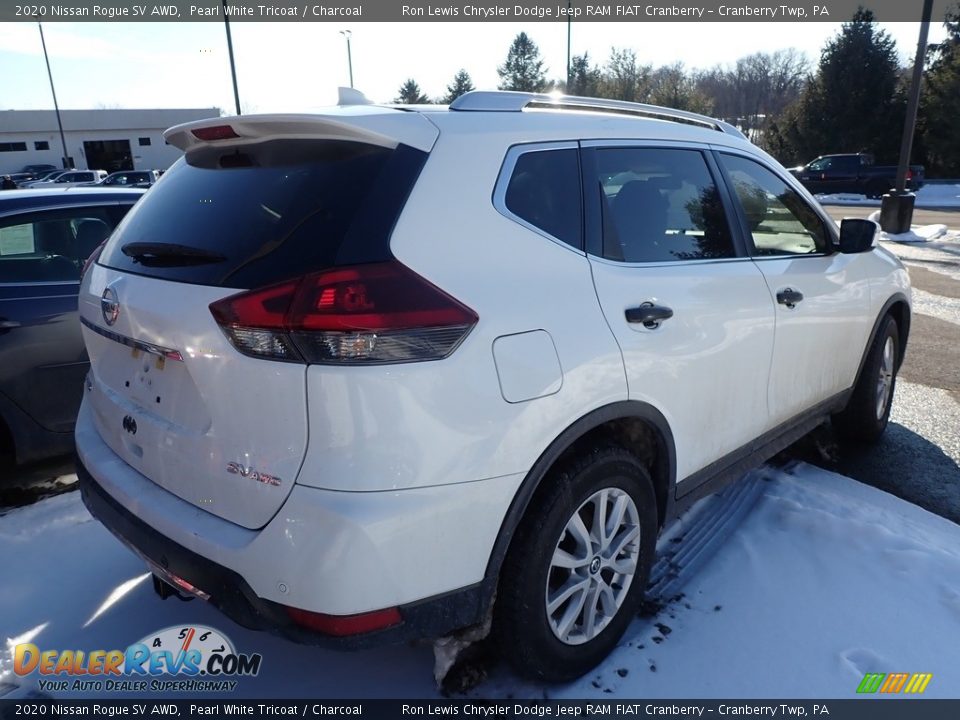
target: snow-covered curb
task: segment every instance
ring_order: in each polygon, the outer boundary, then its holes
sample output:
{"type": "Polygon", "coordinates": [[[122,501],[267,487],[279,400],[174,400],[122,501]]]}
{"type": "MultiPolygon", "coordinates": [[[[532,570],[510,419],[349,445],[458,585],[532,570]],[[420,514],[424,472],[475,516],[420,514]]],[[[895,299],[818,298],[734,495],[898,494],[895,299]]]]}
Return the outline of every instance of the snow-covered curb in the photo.
{"type": "MultiPolygon", "coordinates": [[[[927,184],[916,193],[915,208],[945,208],[960,207],[960,184],[927,184]]],[[[860,194],[840,193],[833,194],[819,194],[815,196],[821,204],[830,205],[865,206],[872,206],[879,207],[882,202],[878,199],[872,199],[860,194]]]]}

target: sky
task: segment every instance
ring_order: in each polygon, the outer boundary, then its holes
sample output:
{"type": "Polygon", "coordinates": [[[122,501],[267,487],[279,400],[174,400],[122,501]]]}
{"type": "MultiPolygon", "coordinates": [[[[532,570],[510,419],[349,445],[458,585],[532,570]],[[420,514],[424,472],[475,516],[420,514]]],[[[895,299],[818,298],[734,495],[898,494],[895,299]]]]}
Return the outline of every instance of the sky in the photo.
{"type": "MultiPolygon", "coordinates": [[[[298,112],[335,103],[337,85],[349,85],[346,42],[340,31],[350,29],[355,87],[377,102],[391,102],[406,78],[414,78],[429,97],[441,96],[459,68],[467,69],[478,89],[496,89],[496,67],[504,61],[515,34],[525,30],[539,46],[551,80],[566,76],[566,23],[505,23],[235,23],[231,26],[243,112],[298,112]]],[[[63,109],[110,108],[234,108],[225,33],[222,23],[56,23],[43,24],[59,103],[63,109]]],[[[589,22],[572,25],[572,54],[588,52],[594,61],[604,62],[613,46],[633,49],[641,62],[656,65],[683,62],[688,69],[732,63],[746,55],[792,47],[803,51],[815,63],[825,42],[839,31],[841,23],[696,23],[589,22]]],[[[36,23],[0,23],[0,109],[49,109],[53,106],[36,23]]],[[[881,23],[894,38],[904,64],[913,63],[920,23],[881,23]]],[[[939,25],[931,27],[931,42],[944,38],[939,25]]]]}

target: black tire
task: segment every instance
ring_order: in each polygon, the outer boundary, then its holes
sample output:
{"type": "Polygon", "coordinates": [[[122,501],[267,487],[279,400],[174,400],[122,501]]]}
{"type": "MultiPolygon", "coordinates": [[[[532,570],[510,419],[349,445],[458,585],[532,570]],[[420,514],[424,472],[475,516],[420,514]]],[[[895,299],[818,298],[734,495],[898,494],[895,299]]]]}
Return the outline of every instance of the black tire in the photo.
{"type": "Polygon", "coordinates": [[[861,443],[873,443],[879,439],[887,427],[895,389],[896,377],[900,362],[899,333],[897,324],[889,314],[882,321],[870,349],[860,377],[845,409],[834,416],[832,420],[838,434],[844,439],[861,443]],[[881,372],[890,374],[884,405],[880,407],[882,393],[881,372]],[[892,349],[892,366],[888,368],[884,365],[891,362],[889,355],[885,357],[892,349]]]}
{"type": "MultiPolygon", "coordinates": [[[[648,579],[658,530],[655,494],[649,474],[634,455],[618,446],[604,445],[569,461],[544,480],[545,485],[535,496],[515,535],[502,569],[494,612],[493,635],[501,653],[521,675],[536,679],[556,682],[567,681],[585,674],[605,658],[617,644],[639,608],[648,579]],[[554,630],[547,609],[548,583],[560,583],[557,574],[565,572],[551,567],[555,551],[571,538],[566,529],[577,513],[582,518],[598,505],[585,505],[604,490],[611,491],[604,495],[621,502],[625,494],[633,503],[632,510],[627,503],[623,535],[613,531],[612,538],[624,538],[634,525],[639,528],[639,538],[625,546],[618,558],[636,558],[636,567],[628,586],[611,568],[593,569],[602,553],[593,550],[585,551],[594,560],[575,571],[571,569],[565,581],[574,583],[574,572],[582,573],[576,583],[607,583],[607,588],[614,588],[607,597],[598,589],[593,597],[595,608],[620,591],[620,607],[600,621],[606,623],[593,637],[580,644],[571,644],[561,640],[554,630]]],[[[586,613],[581,609],[574,614],[586,626],[586,613]]],[[[590,590],[583,590],[583,598],[590,598],[590,590]]],[[[593,525],[592,514],[587,523],[593,525]]]]}
{"type": "Polygon", "coordinates": [[[867,186],[866,193],[867,198],[878,199],[888,192],[890,189],[886,183],[882,181],[873,181],[867,186]]]}

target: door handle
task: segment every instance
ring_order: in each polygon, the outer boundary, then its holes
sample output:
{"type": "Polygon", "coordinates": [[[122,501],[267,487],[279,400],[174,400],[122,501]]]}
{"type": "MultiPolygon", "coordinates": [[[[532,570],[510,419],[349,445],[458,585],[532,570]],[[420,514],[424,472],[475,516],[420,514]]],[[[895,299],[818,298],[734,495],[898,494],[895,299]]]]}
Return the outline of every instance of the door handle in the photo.
{"type": "Polygon", "coordinates": [[[792,288],[785,288],[785,289],[778,291],[776,297],[778,303],[784,305],[788,308],[792,309],[800,302],[802,301],[804,297],[802,293],[792,288]]]}
{"type": "Polygon", "coordinates": [[[627,321],[632,324],[641,323],[648,329],[656,329],[664,321],[673,317],[673,309],[668,307],[658,305],[648,302],[634,308],[628,308],[625,312],[625,316],[627,321]]]}

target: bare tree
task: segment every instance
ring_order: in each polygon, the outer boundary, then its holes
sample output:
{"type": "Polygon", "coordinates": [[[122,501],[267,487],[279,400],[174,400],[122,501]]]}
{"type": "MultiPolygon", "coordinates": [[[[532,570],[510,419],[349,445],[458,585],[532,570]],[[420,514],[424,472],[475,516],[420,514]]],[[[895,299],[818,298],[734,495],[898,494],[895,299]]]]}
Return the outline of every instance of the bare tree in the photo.
{"type": "Polygon", "coordinates": [[[614,99],[637,102],[645,102],[648,98],[651,66],[638,64],[636,54],[632,49],[618,49],[613,47],[609,58],[603,72],[599,88],[600,96],[614,99]]]}
{"type": "Polygon", "coordinates": [[[686,73],[683,63],[679,62],[672,65],[663,66],[654,70],[650,77],[650,86],[649,101],[655,104],[682,110],[703,113],[711,113],[712,105],[710,101],[697,87],[692,77],[686,73]]]}

